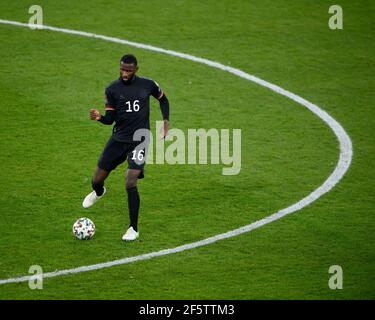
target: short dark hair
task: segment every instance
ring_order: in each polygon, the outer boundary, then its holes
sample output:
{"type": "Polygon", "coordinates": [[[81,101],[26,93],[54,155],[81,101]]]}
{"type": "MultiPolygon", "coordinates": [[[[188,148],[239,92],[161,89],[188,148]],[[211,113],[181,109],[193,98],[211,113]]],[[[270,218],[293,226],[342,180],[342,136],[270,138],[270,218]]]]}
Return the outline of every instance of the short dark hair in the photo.
{"type": "Polygon", "coordinates": [[[122,57],[120,61],[126,64],[135,64],[133,65],[137,66],[137,61],[136,57],[132,54],[126,54],[123,56],[122,57]]]}

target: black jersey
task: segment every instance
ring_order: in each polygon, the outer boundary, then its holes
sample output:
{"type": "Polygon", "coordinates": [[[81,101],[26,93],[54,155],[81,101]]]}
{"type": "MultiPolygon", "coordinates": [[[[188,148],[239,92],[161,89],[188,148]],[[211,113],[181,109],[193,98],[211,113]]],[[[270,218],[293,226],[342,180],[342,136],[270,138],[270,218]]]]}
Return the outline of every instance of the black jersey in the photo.
{"type": "Polygon", "coordinates": [[[152,80],[134,75],[134,77],[128,82],[123,81],[121,77],[113,82],[105,89],[106,103],[106,110],[115,110],[115,123],[112,135],[113,139],[123,142],[133,142],[133,134],[139,129],[150,129],[149,117],[150,113],[150,94],[158,100],[162,97],[163,93],[158,84],[152,80]]]}

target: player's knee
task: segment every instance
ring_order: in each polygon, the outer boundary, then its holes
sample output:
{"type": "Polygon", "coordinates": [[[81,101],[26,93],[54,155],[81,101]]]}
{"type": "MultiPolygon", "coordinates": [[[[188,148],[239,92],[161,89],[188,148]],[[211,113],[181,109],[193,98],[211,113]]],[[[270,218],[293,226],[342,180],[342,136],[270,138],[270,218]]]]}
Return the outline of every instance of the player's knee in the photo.
{"type": "Polygon", "coordinates": [[[126,189],[129,189],[134,187],[137,186],[137,178],[127,178],[126,181],[126,189]]]}

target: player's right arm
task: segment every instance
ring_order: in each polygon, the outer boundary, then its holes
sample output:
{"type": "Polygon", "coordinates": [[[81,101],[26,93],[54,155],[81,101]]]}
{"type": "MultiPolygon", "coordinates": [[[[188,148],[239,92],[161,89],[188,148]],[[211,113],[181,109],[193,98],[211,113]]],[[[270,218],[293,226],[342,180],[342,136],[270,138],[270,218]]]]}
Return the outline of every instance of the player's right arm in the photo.
{"type": "Polygon", "coordinates": [[[101,115],[98,109],[90,109],[90,119],[93,120],[98,121],[104,124],[110,125],[114,122],[115,118],[115,110],[113,109],[107,109],[106,107],[106,111],[105,115],[101,115]]]}
{"type": "Polygon", "coordinates": [[[114,122],[115,118],[115,102],[108,88],[106,88],[105,93],[105,111],[106,109],[105,115],[101,115],[98,109],[90,109],[90,119],[93,120],[98,121],[102,123],[108,125],[110,125],[114,122]]]}

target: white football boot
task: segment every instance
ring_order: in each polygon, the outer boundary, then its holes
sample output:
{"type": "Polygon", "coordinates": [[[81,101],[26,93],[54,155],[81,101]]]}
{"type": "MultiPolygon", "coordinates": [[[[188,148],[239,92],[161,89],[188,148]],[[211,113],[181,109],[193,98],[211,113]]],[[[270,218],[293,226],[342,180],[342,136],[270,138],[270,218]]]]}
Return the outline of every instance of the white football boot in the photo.
{"type": "Polygon", "coordinates": [[[128,241],[132,241],[137,239],[139,236],[139,232],[137,232],[132,228],[134,227],[129,227],[129,228],[124,235],[123,234],[122,240],[128,241]]]}
{"type": "Polygon", "coordinates": [[[98,197],[95,191],[95,190],[88,194],[85,198],[82,204],[84,208],[88,208],[92,206],[96,201],[103,197],[106,192],[106,188],[104,186],[104,191],[102,195],[98,197]]]}

